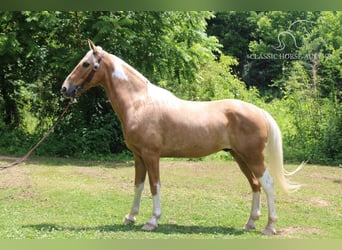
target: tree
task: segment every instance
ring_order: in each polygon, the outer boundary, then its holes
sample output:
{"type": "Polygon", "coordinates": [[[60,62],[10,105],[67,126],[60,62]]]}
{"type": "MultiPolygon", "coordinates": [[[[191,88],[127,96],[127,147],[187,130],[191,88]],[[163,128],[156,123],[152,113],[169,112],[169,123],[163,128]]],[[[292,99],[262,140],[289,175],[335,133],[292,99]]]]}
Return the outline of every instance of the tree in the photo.
{"type": "Polygon", "coordinates": [[[290,142],[294,147],[298,146],[298,152],[302,152],[312,161],[325,164],[329,163],[333,163],[337,164],[341,159],[342,143],[342,108],[341,101],[342,79],[342,71],[340,66],[342,61],[341,47],[342,43],[341,37],[342,35],[340,27],[342,23],[341,12],[322,12],[317,19],[311,32],[303,40],[303,45],[298,50],[301,60],[292,61],[284,73],[280,84],[283,88],[285,102],[289,107],[294,116],[294,123],[297,133],[291,138],[290,142]]]}
{"type": "Polygon", "coordinates": [[[254,86],[258,86],[263,92],[272,90],[273,95],[279,94],[277,88],[270,89],[270,86],[282,76],[283,70],[291,64],[291,60],[296,59],[295,57],[299,50],[303,45],[303,40],[310,35],[313,24],[317,18],[318,13],[299,11],[290,12],[273,11],[269,12],[261,12],[251,18],[253,20],[257,23],[257,28],[253,33],[253,40],[250,42],[249,47],[250,52],[253,56],[246,66],[246,70],[244,78],[245,80],[254,86]]]}
{"type": "Polygon", "coordinates": [[[208,27],[207,31],[208,35],[216,36],[219,40],[219,42],[223,45],[222,52],[223,54],[233,56],[237,59],[239,63],[233,66],[233,69],[238,76],[242,78],[244,74],[244,67],[247,62],[247,57],[249,52],[248,48],[250,41],[253,39],[252,34],[257,28],[256,20],[250,19],[257,14],[253,11],[246,11],[241,12],[233,11],[226,11],[224,12],[219,12],[215,13],[215,18],[209,19],[208,22],[208,27]]]}
{"type": "MultiPolygon", "coordinates": [[[[0,54],[2,62],[0,70],[1,75],[0,110],[3,114],[0,124],[0,129],[10,138],[20,130],[26,133],[30,131],[34,136],[38,136],[50,125],[65,103],[59,92],[61,83],[87,50],[86,39],[90,38],[109,52],[121,57],[145,75],[154,83],[162,82],[167,83],[164,87],[177,90],[181,84],[193,85],[198,77],[197,73],[201,65],[214,58],[212,51],[217,51],[219,46],[216,38],[206,36],[206,19],[213,17],[210,12],[136,12],[132,11],[98,12],[31,12],[24,12],[1,12],[0,20],[2,29],[0,33],[0,54]],[[13,132],[10,137],[7,124],[11,124],[13,132]]],[[[74,112],[68,114],[61,127],[56,128],[55,136],[50,137],[58,143],[43,144],[39,151],[52,154],[73,155],[77,154],[119,152],[124,148],[120,125],[113,112],[102,89],[96,88],[79,98],[77,105],[73,105],[74,112]],[[95,138],[102,139],[95,142],[95,138]]],[[[3,140],[2,145],[6,147],[9,141],[3,140]]],[[[189,93],[189,98],[194,94],[189,93]]]]}

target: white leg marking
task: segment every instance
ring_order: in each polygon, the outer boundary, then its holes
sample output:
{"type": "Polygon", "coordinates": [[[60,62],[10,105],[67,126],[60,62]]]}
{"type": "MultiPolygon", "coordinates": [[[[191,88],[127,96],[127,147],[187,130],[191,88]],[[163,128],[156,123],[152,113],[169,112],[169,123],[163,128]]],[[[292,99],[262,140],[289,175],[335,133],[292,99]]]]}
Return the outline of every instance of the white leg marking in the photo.
{"type": "Polygon", "coordinates": [[[263,232],[264,234],[269,235],[276,234],[276,231],[274,227],[277,220],[277,217],[275,209],[275,196],[273,179],[272,178],[267,169],[259,180],[265,192],[267,197],[268,209],[268,223],[264,231],[263,232]]]}
{"type": "Polygon", "coordinates": [[[153,199],[153,207],[152,216],[148,222],[144,225],[142,229],[145,230],[149,231],[153,230],[158,227],[158,219],[160,219],[162,211],[161,212],[160,194],[160,186],[161,185],[157,184],[157,194],[152,197],[153,199]]]}
{"type": "Polygon", "coordinates": [[[161,211],[160,194],[160,186],[158,183],[157,188],[157,194],[153,196],[153,216],[157,217],[159,219],[161,216],[161,211]]]}
{"type": "Polygon", "coordinates": [[[142,183],[137,186],[135,186],[135,193],[132,207],[130,213],[125,216],[124,221],[125,224],[135,223],[136,219],[136,217],[134,216],[138,215],[140,207],[140,204],[142,192],[144,188],[144,183],[142,183]]]}
{"type": "Polygon", "coordinates": [[[248,221],[245,226],[245,228],[246,230],[255,229],[255,227],[254,222],[259,219],[260,215],[260,192],[253,192],[252,204],[250,217],[248,221]]]}

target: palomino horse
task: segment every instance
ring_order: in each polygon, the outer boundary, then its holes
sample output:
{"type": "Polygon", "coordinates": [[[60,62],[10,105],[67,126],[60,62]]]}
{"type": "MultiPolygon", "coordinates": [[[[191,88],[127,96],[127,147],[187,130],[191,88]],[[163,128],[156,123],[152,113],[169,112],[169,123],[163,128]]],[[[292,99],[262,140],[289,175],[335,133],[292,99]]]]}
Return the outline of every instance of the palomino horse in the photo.
{"type": "Polygon", "coordinates": [[[268,223],[263,233],[269,235],[276,233],[275,226],[277,219],[275,208],[275,197],[272,176],[277,179],[285,191],[293,191],[300,186],[291,183],[284,177],[288,174],[292,174],[298,170],[288,173],[283,169],[282,141],[280,131],[274,119],[265,111],[251,104],[242,101],[229,99],[209,102],[196,102],[181,100],[168,91],[151,84],[149,80],[132,67],[119,58],[107,52],[89,40],[90,51],[83,58],[66,79],[63,84],[61,90],[65,96],[73,98],[92,87],[99,85],[104,88],[114,110],[120,119],[125,140],[127,147],[134,153],[135,169],[135,193],[132,207],[129,213],[124,218],[124,223],[134,223],[139,212],[141,195],[144,187],[145,178],[147,172],[153,200],[153,207],[152,216],[143,227],[144,231],[156,229],[161,215],[159,161],[161,157],[202,157],[223,150],[231,153],[249,182],[253,192],[251,211],[249,219],[245,226],[246,230],[255,228],[254,222],[260,217],[260,192],[262,187],[266,193],[268,205],[268,223]],[[265,165],[265,151],[269,152],[269,171],[265,165]]]}

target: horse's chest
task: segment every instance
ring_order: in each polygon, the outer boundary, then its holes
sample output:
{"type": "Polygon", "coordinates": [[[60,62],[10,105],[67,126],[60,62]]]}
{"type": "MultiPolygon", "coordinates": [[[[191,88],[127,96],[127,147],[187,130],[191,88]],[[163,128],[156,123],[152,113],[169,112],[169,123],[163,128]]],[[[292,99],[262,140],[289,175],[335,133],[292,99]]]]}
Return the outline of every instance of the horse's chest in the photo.
{"type": "Polygon", "coordinates": [[[153,122],[146,120],[147,121],[136,123],[132,123],[124,127],[123,131],[126,145],[130,150],[135,151],[139,150],[142,148],[154,148],[162,146],[162,132],[159,125],[153,122]]]}

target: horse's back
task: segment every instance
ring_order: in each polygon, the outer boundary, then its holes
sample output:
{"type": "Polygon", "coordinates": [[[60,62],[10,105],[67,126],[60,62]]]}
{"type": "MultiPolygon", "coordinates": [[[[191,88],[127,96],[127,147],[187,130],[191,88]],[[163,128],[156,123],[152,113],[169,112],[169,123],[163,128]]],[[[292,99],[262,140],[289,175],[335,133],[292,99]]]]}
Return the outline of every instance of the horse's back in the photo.
{"type": "Polygon", "coordinates": [[[162,142],[161,149],[161,154],[170,157],[196,157],[208,155],[224,149],[230,149],[235,146],[236,142],[239,138],[246,137],[258,138],[259,141],[264,139],[261,132],[264,127],[261,110],[254,105],[241,101],[232,99],[204,102],[194,102],[181,100],[179,99],[178,103],[172,107],[164,107],[159,110],[160,116],[157,127],[159,130],[160,138],[162,142]]]}
{"type": "Polygon", "coordinates": [[[160,155],[166,157],[199,157],[211,154],[224,149],[231,149],[241,139],[245,140],[245,136],[254,138],[259,135],[258,131],[262,131],[262,113],[260,109],[253,105],[246,102],[234,99],[229,99],[199,102],[182,100],[166,90],[149,83],[147,90],[147,97],[145,102],[135,113],[132,126],[126,130],[126,141],[131,148],[143,148],[147,151],[149,147],[154,151],[158,150],[160,155]]]}

